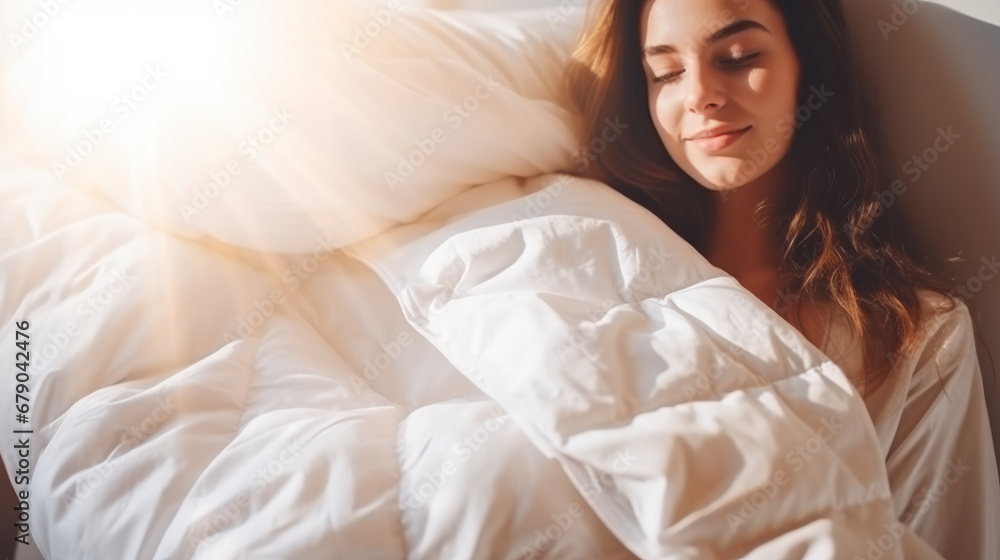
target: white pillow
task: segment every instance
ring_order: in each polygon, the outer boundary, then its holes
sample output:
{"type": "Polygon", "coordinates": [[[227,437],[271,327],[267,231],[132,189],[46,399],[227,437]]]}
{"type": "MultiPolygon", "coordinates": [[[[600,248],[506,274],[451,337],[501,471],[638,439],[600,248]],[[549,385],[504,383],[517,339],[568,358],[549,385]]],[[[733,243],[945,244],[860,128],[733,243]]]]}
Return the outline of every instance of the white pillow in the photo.
{"type": "Polygon", "coordinates": [[[5,84],[36,150],[35,159],[51,167],[64,183],[103,194],[129,212],[190,238],[206,234],[231,243],[274,252],[309,252],[321,243],[341,246],[367,238],[399,223],[409,222],[464,189],[511,175],[530,176],[565,168],[577,142],[578,120],[562,101],[562,77],[581,22],[553,25],[544,10],[505,14],[408,9],[395,2],[305,0],[296,2],[160,0],[138,4],[124,0],[79,0],[56,16],[18,52],[5,84]]]}

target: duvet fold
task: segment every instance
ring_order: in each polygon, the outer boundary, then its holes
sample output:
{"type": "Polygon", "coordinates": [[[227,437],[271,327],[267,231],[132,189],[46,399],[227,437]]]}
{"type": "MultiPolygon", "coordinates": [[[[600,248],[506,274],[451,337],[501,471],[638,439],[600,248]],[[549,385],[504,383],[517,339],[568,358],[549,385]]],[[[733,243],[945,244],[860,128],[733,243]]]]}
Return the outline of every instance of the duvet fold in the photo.
{"type": "Polygon", "coordinates": [[[627,548],[640,558],[854,558],[876,553],[883,558],[937,557],[896,520],[877,441],[864,404],[842,372],[794,329],[722,271],[714,267],[652,215],[603,184],[558,174],[522,181],[513,179],[484,186],[441,205],[417,224],[401,227],[345,250],[377,271],[399,300],[408,320],[467,378],[506,409],[542,452],[557,459],[587,502],[627,548]]]}

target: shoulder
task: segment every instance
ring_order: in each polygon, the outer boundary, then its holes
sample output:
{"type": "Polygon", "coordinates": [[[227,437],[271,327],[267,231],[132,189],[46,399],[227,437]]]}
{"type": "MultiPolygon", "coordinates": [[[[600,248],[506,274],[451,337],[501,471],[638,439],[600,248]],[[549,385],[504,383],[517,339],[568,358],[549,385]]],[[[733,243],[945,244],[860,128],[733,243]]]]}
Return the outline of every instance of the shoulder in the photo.
{"type": "Polygon", "coordinates": [[[939,423],[962,422],[963,415],[955,410],[965,410],[982,392],[980,367],[976,351],[975,332],[969,309],[962,300],[930,290],[919,289],[917,294],[921,304],[922,314],[917,343],[906,357],[895,357],[891,374],[881,386],[863,396],[887,457],[932,417],[939,423]]]}
{"type": "Polygon", "coordinates": [[[924,313],[924,322],[932,321],[933,322],[939,321],[946,317],[955,318],[969,314],[968,308],[964,302],[959,298],[950,295],[946,295],[934,290],[919,287],[916,291],[924,313]]]}
{"type": "Polygon", "coordinates": [[[941,391],[948,392],[955,384],[969,381],[963,378],[979,372],[975,338],[975,330],[969,309],[962,300],[930,290],[918,290],[923,313],[919,343],[900,373],[910,372],[910,394],[933,390],[932,386],[937,385],[941,391]]]}
{"type": "Polygon", "coordinates": [[[939,361],[944,357],[958,352],[975,351],[974,327],[969,309],[961,299],[927,289],[918,289],[917,293],[922,306],[922,316],[920,328],[920,341],[914,356],[918,360],[915,364],[918,368],[933,359],[939,361]]]}
{"type": "MultiPolygon", "coordinates": [[[[936,384],[940,389],[956,371],[968,371],[969,358],[978,364],[975,352],[975,332],[968,308],[962,300],[930,289],[917,289],[917,295],[921,308],[921,315],[915,342],[905,356],[891,354],[887,356],[893,364],[893,371],[883,388],[874,390],[878,393],[893,393],[897,395],[936,384]]],[[[827,334],[821,349],[841,367],[856,386],[863,387],[865,378],[861,352],[863,346],[850,332],[843,318],[830,313],[827,334]]]]}

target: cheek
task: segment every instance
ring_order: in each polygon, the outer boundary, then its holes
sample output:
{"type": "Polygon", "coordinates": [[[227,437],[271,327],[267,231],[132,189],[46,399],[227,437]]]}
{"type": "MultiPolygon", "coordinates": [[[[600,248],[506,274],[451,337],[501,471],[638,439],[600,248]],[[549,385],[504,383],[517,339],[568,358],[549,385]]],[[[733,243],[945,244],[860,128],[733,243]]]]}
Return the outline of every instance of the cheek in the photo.
{"type": "Polygon", "coordinates": [[[683,111],[674,100],[672,100],[667,92],[659,91],[651,91],[649,94],[650,98],[649,109],[655,127],[665,148],[674,156],[675,148],[680,143],[677,139],[681,132],[681,119],[683,111]]]}
{"type": "Polygon", "coordinates": [[[793,69],[762,69],[758,68],[751,71],[748,77],[748,85],[757,101],[756,112],[761,120],[761,124],[767,130],[774,130],[774,126],[782,120],[794,113],[797,96],[798,83],[797,74],[793,69]]]}
{"type": "Polygon", "coordinates": [[[769,100],[770,106],[767,112],[774,122],[788,118],[795,113],[799,84],[799,73],[797,64],[793,59],[785,60],[784,64],[755,78],[766,93],[763,97],[769,100]]]}

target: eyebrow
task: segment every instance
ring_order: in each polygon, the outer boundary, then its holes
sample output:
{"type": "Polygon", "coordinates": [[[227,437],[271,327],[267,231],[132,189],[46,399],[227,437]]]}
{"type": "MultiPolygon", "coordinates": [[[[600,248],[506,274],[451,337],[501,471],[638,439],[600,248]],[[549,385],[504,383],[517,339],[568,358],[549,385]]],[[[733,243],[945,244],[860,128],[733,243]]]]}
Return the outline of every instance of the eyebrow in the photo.
{"type": "MultiPolygon", "coordinates": [[[[751,20],[739,20],[723,27],[717,30],[710,35],[705,40],[706,45],[710,45],[727,38],[751,29],[759,29],[770,34],[770,32],[765,26],[758,22],[751,20]]],[[[643,52],[646,57],[659,54],[670,54],[677,53],[677,49],[673,46],[660,44],[643,48],[643,52]]]]}

